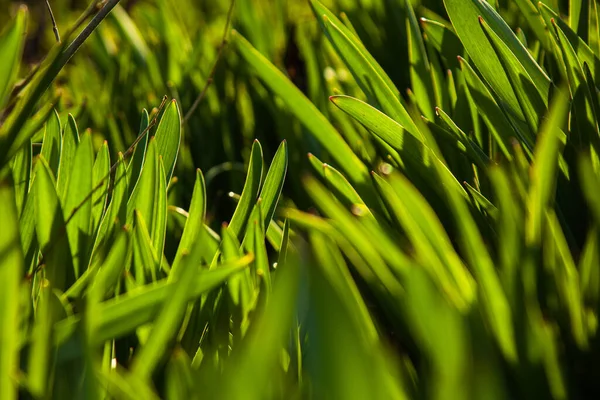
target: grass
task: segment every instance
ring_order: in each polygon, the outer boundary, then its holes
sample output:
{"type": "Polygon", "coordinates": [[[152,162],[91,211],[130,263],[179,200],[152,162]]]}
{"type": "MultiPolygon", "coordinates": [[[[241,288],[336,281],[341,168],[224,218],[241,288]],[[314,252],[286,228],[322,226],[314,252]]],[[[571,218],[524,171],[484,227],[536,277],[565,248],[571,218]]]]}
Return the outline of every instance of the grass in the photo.
{"type": "Polygon", "coordinates": [[[113,398],[117,399],[414,398],[418,399],[593,398],[598,397],[598,312],[600,304],[600,99],[600,15],[596,1],[371,0],[194,2],[190,0],[71,2],[57,0],[30,10],[11,1],[0,15],[0,270],[0,398],[113,398]]]}

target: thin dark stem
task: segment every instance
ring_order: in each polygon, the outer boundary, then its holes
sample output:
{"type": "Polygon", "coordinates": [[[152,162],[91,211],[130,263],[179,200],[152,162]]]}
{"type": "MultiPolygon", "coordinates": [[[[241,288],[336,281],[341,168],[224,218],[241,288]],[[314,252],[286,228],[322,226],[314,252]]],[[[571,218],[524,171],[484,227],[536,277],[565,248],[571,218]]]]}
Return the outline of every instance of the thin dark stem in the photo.
{"type": "Polygon", "coordinates": [[[49,0],[46,0],[46,3],[53,27],[53,31],[57,42],[59,43],[61,42],[58,28],[56,22],[49,0]]]}
{"type": "MultiPolygon", "coordinates": [[[[26,98],[20,112],[19,111],[4,136],[4,143],[12,143],[16,140],[18,133],[35,106],[39,99],[48,88],[61,70],[113,8],[118,4],[120,0],[107,0],[103,7],[96,13],[92,19],[75,39],[62,51],[62,43],[57,50],[61,52],[48,66],[40,78],[40,81],[29,94],[26,98]]],[[[0,148],[0,165],[3,165],[16,149],[8,146],[4,148],[0,148]]]]}
{"type": "MultiPolygon", "coordinates": [[[[134,151],[136,146],[144,137],[156,124],[158,122],[158,118],[167,101],[167,96],[164,96],[160,105],[148,125],[137,137],[134,141],[124,153],[122,158],[118,158],[112,166],[109,171],[86,196],[72,211],[67,218],[59,235],[64,235],[66,232],[66,226],[71,221],[78,211],[82,209],[86,202],[90,201],[90,200],[97,191],[103,187],[105,181],[111,177],[111,176],[116,170],[121,160],[125,161],[134,151]]],[[[32,272],[27,275],[27,279],[31,279],[37,272],[43,268],[44,264],[43,258],[41,258],[32,272]]],[[[46,251],[46,256],[52,251],[53,247],[51,247],[46,251]]]]}
{"type": "MultiPolygon", "coordinates": [[[[83,12],[74,24],[74,25],[67,30],[63,37],[64,40],[68,40],[72,35],[85,21],[96,13],[106,2],[106,0],[96,0],[89,4],[88,8],[83,12]]],[[[32,80],[32,79],[39,70],[45,60],[45,56],[41,61],[34,66],[26,77],[19,82],[15,84],[12,92],[10,96],[11,102],[16,101],[18,95],[32,80]]]]}
{"type": "Polygon", "coordinates": [[[183,124],[186,124],[193,113],[206,95],[207,91],[209,87],[213,82],[217,67],[220,60],[222,56],[223,50],[227,43],[227,33],[228,33],[235,2],[235,0],[231,0],[230,6],[228,12],[226,22],[223,33],[221,42],[219,46],[217,55],[206,82],[205,85],[192,105],[185,115],[183,119],[183,124]]]}

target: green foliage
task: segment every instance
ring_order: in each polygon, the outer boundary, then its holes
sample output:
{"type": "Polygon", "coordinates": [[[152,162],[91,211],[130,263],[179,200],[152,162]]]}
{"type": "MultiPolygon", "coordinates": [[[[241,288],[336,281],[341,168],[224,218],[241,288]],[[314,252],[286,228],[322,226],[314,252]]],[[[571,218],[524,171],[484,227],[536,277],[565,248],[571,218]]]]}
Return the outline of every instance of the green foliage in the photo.
{"type": "Polygon", "coordinates": [[[600,76],[600,10],[596,1],[374,0],[367,1],[237,0],[230,16],[226,3],[193,1],[93,2],[78,18],[75,2],[51,1],[63,42],[55,44],[46,20],[16,4],[0,14],[0,304],[0,398],[167,398],[267,398],[422,399],[593,398],[600,396],[598,380],[600,289],[600,76]]]}

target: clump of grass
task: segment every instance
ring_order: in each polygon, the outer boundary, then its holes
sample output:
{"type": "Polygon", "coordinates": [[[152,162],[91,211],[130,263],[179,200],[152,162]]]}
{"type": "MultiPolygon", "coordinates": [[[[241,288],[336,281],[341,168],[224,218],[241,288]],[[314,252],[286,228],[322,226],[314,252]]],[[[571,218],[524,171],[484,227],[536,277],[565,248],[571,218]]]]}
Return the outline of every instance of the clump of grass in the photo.
{"type": "Polygon", "coordinates": [[[474,0],[370,2],[361,8],[340,0],[341,14],[317,1],[264,3],[241,0],[209,10],[187,1],[141,2],[125,9],[118,1],[93,2],[68,30],[61,26],[70,12],[58,2],[53,11],[61,39],[29,75],[21,64],[30,17],[26,8],[18,8],[0,36],[0,240],[0,398],[386,398],[589,398],[600,392],[596,380],[598,348],[600,183],[599,20],[596,1],[490,3],[474,0]]]}

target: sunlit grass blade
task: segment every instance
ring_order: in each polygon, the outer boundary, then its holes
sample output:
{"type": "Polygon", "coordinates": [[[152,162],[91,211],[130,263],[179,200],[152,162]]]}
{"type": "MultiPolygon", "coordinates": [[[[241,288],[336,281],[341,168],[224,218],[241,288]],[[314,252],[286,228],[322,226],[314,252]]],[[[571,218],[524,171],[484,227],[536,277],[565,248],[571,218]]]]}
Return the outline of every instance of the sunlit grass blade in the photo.
{"type": "MultiPolygon", "coordinates": [[[[147,285],[137,288],[133,291],[114,299],[101,303],[98,309],[99,315],[98,329],[90,340],[94,343],[101,343],[107,340],[121,337],[133,331],[138,327],[154,320],[163,304],[167,300],[173,284],[162,280],[152,285],[147,285]]],[[[214,270],[200,272],[193,280],[193,290],[188,296],[189,301],[196,299],[210,290],[222,284],[229,276],[239,271],[253,261],[253,255],[247,255],[241,258],[220,265],[214,270]]],[[[79,321],[79,317],[72,317],[62,321],[54,327],[59,344],[71,335],[79,321]]]]}
{"type": "Polygon", "coordinates": [[[24,5],[19,8],[16,16],[12,20],[2,31],[0,38],[0,59],[3,60],[0,70],[0,110],[4,108],[7,96],[10,92],[11,86],[18,74],[21,57],[25,41],[28,21],[28,9],[24,5]]]}
{"type": "Polygon", "coordinates": [[[109,196],[110,176],[110,168],[111,170],[109,150],[107,142],[104,142],[102,146],[99,150],[94,163],[92,173],[92,186],[94,193],[91,198],[92,205],[91,218],[92,216],[91,227],[91,232],[95,233],[96,232],[102,217],[105,213],[109,196]]]}
{"type": "MultiPolygon", "coordinates": [[[[177,271],[182,258],[185,252],[190,252],[193,246],[202,246],[202,242],[205,235],[204,225],[206,209],[206,188],[203,173],[198,169],[196,172],[196,178],[188,215],[185,224],[181,239],[179,243],[175,257],[171,267],[171,272],[168,279],[171,280],[179,273],[177,271]]],[[[208,257],[212,257],[204,251],[201,255],[208,263],[208,257]]]]}
{"type": "Polygon", "coordinates": [[[73,170],[73,165],[78,145],[79,147],[80,139],[76,122],[72,115],[69,113],[67,123],[63,131],[62,146],[61,158],[58,173],[57,183],[58,187],[58,192],[62,202],[64,203],[69,180],[73,170]]]}
{"type": "Polygon", "coordinates": [[[201,247],[196,245],[188,254],[183,254],[181,270],[176,280],[170,286],[166,295],[169,301],[164,303],[153,325],[150,335],[139,351],[132,363],[131,372],[144,382],[150,379],[155,369],[170,345],[180,326],[188,303],[192,294],[195,290],[196,277],[200,270],[197,261],[200,255],[201,247]]]}
{"type": "Polygon", "coordinates": [[[32,146],[24,146],[21,151],[19,151],[13,159],[11,165],[13,184],[18,215],[21,216],[24,209],[29,190],[30,190],[30,184],[32,169],[32,146]]]}
{"type": "Polygon", "coordinates": [[[158,126],[155,135],[158,154],[162,157],[165,169],[166,183],[170,182],[178,155],[181,138],[181,119],[177,103],[174,99],[165,109],[158,126]]]}
{"type": "Polygon", "coordinates": [[[73,261],[62,210],[56,191],[55,181],[49,166],[41,155],[36,161],[35,176],[35,197],[34,201],[35,213],[35,229],[42,254],[45,274],[53,288],[63,289],[73,280],[74,274],[73,261]]]}
{"type": "MultiPolygon", "coordinates": [[[[127,199],[130,197],[139,179],[143,165],[145,160],[149,134],[145,134],[142,138],[136,145],[131,159],[127,167],[128,192],[127,199]]],[[[147,111],[145,108],[142,113],[138,135],[142,133],[149,126],[149,116],[147,111]]]]}
{"type": "Polygon", "coordinates": [[[151,282],[156,282],[157,278],[157,272],[159,268],[159,261],[156,255],[156,249],[154,248],[148,228],[143,217],[139,211],[135,210],[134,220],[133,261],[133,266],[137,285],[144,285],[150,277],[151,282]]]}
{"type": "Polygon", "coordinates": [[[42,145],[41,153],[47,161],[55,179],[58,175],[58,170],[61,157],[62,139],[60,118],[58,114],[55,110],[46,123],[42,145]]]}
{"type": "Polygon", "coordinates": [[[261,204],[263,216],[263,227],[268,228],[276,209],[283,186],[287,171],[288,161],[288,149],[286,141],[283,141],[280,145],[267,172],[264,183],[261,188],[259,196],[261,200],[261,204]]]}
{"type": "MultiPolygon", "coordinates": [[[[510,49],[491,28],[487,21],[480,17],[479,22],[484,32],[486,37],[494,50],[506,74],[519,103],[521,111],[525,118],[532,133],[538,132],[539,118],[547,112],[550,80],[544,75],[535,80],[535,78],[529,75],[524,65],[524,60],[517,58],[510,49]]],[[[537,64],[537,68],[541,68],[537,64]]]]}
{"type": "Polygon", "coordinates": [[[0,220],[3,224],[0,234],[0,302],[0,341],[2,345],[0,355],[0,398],[11,400],[18,398],[18,384],[13,378],[19,371],[19,355],[20,349],[19,340],[20,328],[19,324],[20,304],[19,299],[24,266],[19,230],[19,218],[11,180],[1,180],[0,185],[0,220]]]}
{"type": "Polygon", "coordinates": [[[412,4],[409,2],[405,2],[405,6],[408,48],[411,82],[413,91],[419,103],[418,104],[420,109],[426,117],[432,118],[434,114],[434,107],[443,105],[439,103],[435,104],[435,98],[429,59],[427,53],[423,39],[412,4]]]}
{"type": "Polygon", "coordinates": [[[528,197],[528,212],[526,226],[526,241],[531,246],[536,246],[541,243],[543,222],[546,210],[553,203],[556,184],[556,174],[561,147],[561,135],[560,128],[564,123],[568,109],[568,100],[564,94],[557,94],[539,134],[534,154],[534,162],[531,175],[531,184],[528,197]]]}
{"type": "Polygon", "coordinates": [[[412,244],[419,259],[433,279],[459,309],[467,309],[474,300],[475,290],[473,278],[454,250],[446,232],[434,212],[425,200],[407,180],[399,175],[392,176],[389,182],[385,180],[377,174],[373,174],[374,182],[390,212],[403,229],[412,244]]]}
{"type": "Polygon", "coordinates": [[[269,388],[278,376],[277,365],[289,334],[292,324],[299,286],[300,268],[296,259],[289,259],[287,263],[279,267],[277,277],[270,300],[259,314],[241,344],[231,355],[220,378],[210,383],[207,389],[211,396],[233,399],[262,399],[270,392],[269,388]],[[226,384],[233,379],[237,381],[236,385],[226,384]]]}
{"type": "Polygon", "coordinates": [[[464,56],[464,47],[454,32],[449,29],[442,23],[424,18],[420,18],[421,26],[422,26],[426,41],[432,45],[442,57],[446,64],[454,68],[458,67],[457,58],[459,56],[464,56]]]}
{"type": "Polygon", "coordinates": [[[71,218],[67,226],[67,233],[72,253],[75,278],[78,278],[87,265],[92,235],[92,204],[90,199],[86,199],[92,189],[93,170],[94,156],[90,131],[82,136],[80,144],[77,149],[73,163],[73,168],[65,197],[64,212],[65,221],[69,218],[71,218]]]}
{"type": "Polygon", "coordinates": [[[467,52],[483,76],[499,97],[519,118],[524,119],[519,103],[508,78],[492,46],[487,40],[485,35],[477,23],[477,18],[483,18],[489,25],[491,29],[516,57],[534,82],[540,86],[535,88],[542,93],[541,97],[547,99],[550,86],[550,81],[547,76],[523,46],[507,24],[500,16],[488,3],[477,0],[445,0],[444,3],[451,21],[467,52]]]}
{"type": "Polygon", "coordinates": [[[354,153],[331,124],[305,96],[274,66],[251,46],[239,33],[233,32],[232,40],[241,56],[252,66],[253,70],[271,90],[285,101],[291,111],[302,123],[312,135],[321,145],[336,161],[354,183],[363,184],[368,181],[368,171],[366,167],[354,153]]]}
{"type": "Polygon", "coordinates": [[[230,222],[229,227],[236,236],[241,239],[243,235],[247,221],[252,211],[252,208],[256,202],[260,186],[261,186],[263,170],[263,161],[262,148],[259,142],[255,140],[252,146],[247,174],[242,193],[230,222]]]}
{"type": "MultiPolygon", "coordinates": [[[[373,65],[377,63],[354,38],[347,35],[337,23],[326,15],[317,15],[317,17],[324,28],[326,34],[352,73],[361,89],[367,96],[369,100],[375,107],[379,108],[393,119],[404,126],[414,135],[420,135],[420,132],[405,108],[400,101],[399,94],[395,86],[391,85],[378,73],[377,68],[373,65]]],[[[315,8],[316,1],[310,2],[315,8]]]]}
{"type": "MultiPolygon", "coordinates": [[[[481,115],[493,134],[497,144],[504,157],[511,161],[512,157],[509,151],[510,147],[510,139],[514,131],[509,121],[504,114],[501,108],[492,94],[478,76],[471,66],[463,58],[459,58],[459,63],[465,77],[469,92],[473,99],[481,115]]],[[[533,142],[531,139],[527,144],[533,146],[533,142]]],[[[527,138],[532,138],[529,134],[527,138]]]]}

